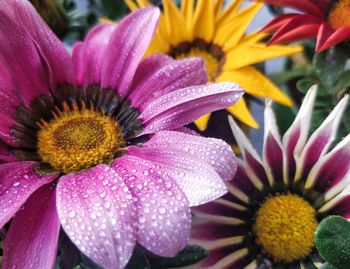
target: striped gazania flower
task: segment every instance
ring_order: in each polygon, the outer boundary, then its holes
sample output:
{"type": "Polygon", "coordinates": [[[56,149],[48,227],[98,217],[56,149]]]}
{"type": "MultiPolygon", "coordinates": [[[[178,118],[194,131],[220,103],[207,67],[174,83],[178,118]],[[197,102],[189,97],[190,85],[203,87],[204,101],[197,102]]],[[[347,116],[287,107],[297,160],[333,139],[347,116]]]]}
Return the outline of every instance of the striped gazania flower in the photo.
{"type": "Polygon", "coordinates": [[[336,131],[349,96],[343,98],[317,130],[308,138],[312,109],[317,89],[312,87],[307,94],[295,120],[281,140],[269,100],[265,110],[265,122],[263,155],[261,159],[251,144],[231,117],[230,122],[235,137],[242,152],[243,160],[238,160],[238,169],[235,177],[228,185],[229,193],[214,202],[197,207],[193,211],[195,216],[191,233],[191,243],[199,244],[208,249],[210,255],[197,266],[203,268],[237,269],[297,268],[317,268],[323,261],[314,245],[314,233],[320,221],[328,215],[340,215],[346,218],[350,217],[350,194],[344,190],[350,179],[350,134],[329,151],[336,136],[336,131]]]}

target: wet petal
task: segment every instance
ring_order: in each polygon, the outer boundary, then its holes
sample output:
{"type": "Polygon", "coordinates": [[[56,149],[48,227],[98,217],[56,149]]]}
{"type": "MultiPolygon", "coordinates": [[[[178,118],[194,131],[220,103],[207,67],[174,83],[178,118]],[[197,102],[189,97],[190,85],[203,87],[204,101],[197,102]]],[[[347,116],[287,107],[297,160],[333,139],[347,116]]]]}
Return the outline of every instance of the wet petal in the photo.
{"type": "Polygon", "coordinates": [[[207,85],[194,86],[181,89],[171,92],[156,99],[149,104],[141,114],[140,116],[144,121],[145,128],[143,134],[153,133],[162,130],[169,130],[181,127],[191,122],[206,113],[225,108],[238,101],[243,94],[243,91],[237,84],[229,82],[223,82],[221,83],[215,83],[207,85]]]}
{"type": "Polygon", "coordinates": [[[37,95],[49,93],[49,86],[44,68],[36,47],[32,41],[30,36],[23,31],[4,11],[0,9],[0,54],[3,58],[6,69],[11,72],[12,79],[18,83],[19,88],[15,90],[19,92],[17,93],[24,101],[28,105],[37,95]]]}
{"type": "MultiPolygon", "coordinates": [[[[73,83],[73,63],[70,55],[60,40],[56,36],[45,22],[36,11],[29,1],[21,0],[12,0],[10,1],[3,1],[0,5],[0,9],[6,13],[17,23],[22,27],[22,36],[24,31],[28,33],[35,44],[43,59],[45,60],[49,74],[51,86],[53,89],[57,84],[64,83],[73,83]]],[[[16,35],[13,32],[12,35],[16,35]]]]}
{"type": "Polygon", "coordinates": [[[172,91],[190,86],[198,85],[207,83],[207,73],[205,68],[205,64],[202,58],[187,58],[182,60],[174,61],[169,62],[167,65],[163,66],[147,77],[143,80],[139,81],[129,98],[134,107],[140,107],[141,113],[145,107],[146,108],[151,101],[156,98],[172,91]]]}
{"type": "Polygon", "coordinates": [[[118,167],[127,169],[135,177],[128,177],[125,181],[133,195],[137,197],[138,217],[138,242],[155,254],[163,256],[174,256],[185,247],[189,236],[191,217],[188,201],[186,197],[177,184],[163,173],[159,173],[160,171],[152,168],[152,163],[129,155],[118,159],[113,165],[117,171],[118,167]]]}
{"type": "Polygon", "coordinates": [[[90,85],[97,84],[101,84],[102,68],[105,60],[105,56],[109,42],[113,33],[116,28],[117,24],[107,23],[101,23],[93,28],[88,34],[84,41],[83,58],[83,62],[84,80],[83,84],[85,88],[90,85]]]}
{"type": "Polygon", "coordinates": [[[34,192],[43,185],[53,181],[55,178],[55,176],[47,176],[43,177],[38,175],[33,171],[32,167],[34,163],[32,162],[13,162],[13,163],[0,164],[0,227],[3,227],[32,194],[34,192]]]}
{"type": "Polygon", "coordinates": [[[190,206],[193,206],[205,203],[213,200],[221,196],[227,192],[226,186],[222,180],[212,167],[195,156],[182,150],[162,148],[147,148],[129,147],[128,150],[129,154],[148,161],[150,166],[155,164],[157,171],[167,175],[177,183],[187,198],[190,206]]]}
{"type": "Polygon", "coordinates": [[[158,8],[152,7],[148,7],[146,8],[140,9],[126,16],[123,20],[119,22],[117,27],[113,34],[109,43],[106,49],[105,57],[102,70],[102,79],[101,84],[102,88],[109,88],[116,89],[122,97],[126,96],[138,65],[140,62],[142,57],[149,45],[153,37],[159,18],[160,12],[158,8]]]}
{"type": "Polygon", "coordinates": [[[86,255],[100,265],[107,269],[116,268],[124,268],[131,256],[136,242],[136,226],[135,221],[136,209],[132,200],[132,196],[122,177],[118,172],[103,164],[101,164],[87,171],[83,171],[79,173],[70,173],[60,178],[57,187],[57,209],[60,220],[64,230],[75,245],[86,255]]]}
{"type": "Polygon", "coordinates": [[[58,240],[60,225],[56,209],[56,201],[55,188],[50,183],[43,186],[31,195],[22,208],[16,214],[10,226],[9,232],[6,237],[2,266],[3,269],[10,268],[53,268],[56,258],[58,240]]]}
{"type": "Polygon", "coordinates": [[[237,167],[235,156],[230,146],[223,141],[218,139],[201,137],[174,131],[162,131],[155,134],[148,142],[143,145],[145,147],[158,148],[177,149],[191,154],[206,162],[208,165],[212,166],[222,179],[227,180],[233,179],[237,167]]]}

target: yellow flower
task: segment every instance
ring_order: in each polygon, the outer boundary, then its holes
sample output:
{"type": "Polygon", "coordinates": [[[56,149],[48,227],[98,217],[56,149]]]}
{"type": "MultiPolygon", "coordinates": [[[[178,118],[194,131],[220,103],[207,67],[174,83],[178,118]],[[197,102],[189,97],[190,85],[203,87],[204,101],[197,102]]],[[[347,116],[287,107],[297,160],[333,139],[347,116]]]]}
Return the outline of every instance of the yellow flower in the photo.
{"type": "MultiPolygon", "coordinates": [[[[245,34],[248,25],[264,4],[255,3],[243,9],[239,9],[244,0],[233,0],[224,11],[222,7],[224,0],[198,0],[196,6],[193,0],[183,0],[180,9],[170,0],[163,0],[163,11],[155,37],[146,54],[161,52],[169,55],[176,59],[193,56],[200,56],[204,58],[208,71],[209,81],[233,81],[241,85],[248,94],[260,97],[269,97],[273,100],[284,105],[291,106],[293,102],[266,77],[251,65],[273,58],[290,55],[301,51],[303,47],[297,46],[293,47],[278,45],[268,46],[260,41],[268,35],[256,32],[249,34],[245,34]]],[[[245,100],[242,98],[234,105],[226,109],[241,121],[257,129],[258,125],[250,113],[245,100]]],[[[124,0],[132,11],[152,4],[146,0],[124,0]]],[[[208,114],[195,121],[197,126],[201,131],[206,128],[210,115],[208,114]]]]}

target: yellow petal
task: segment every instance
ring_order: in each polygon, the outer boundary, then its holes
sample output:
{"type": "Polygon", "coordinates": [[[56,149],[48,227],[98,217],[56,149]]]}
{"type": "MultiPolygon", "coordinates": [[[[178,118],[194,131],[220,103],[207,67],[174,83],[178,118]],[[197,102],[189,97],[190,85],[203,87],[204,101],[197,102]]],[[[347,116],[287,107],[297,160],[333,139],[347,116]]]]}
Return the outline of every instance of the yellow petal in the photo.
{"type": "Polygon", "coordinates": [[[274,58],[284,56],[288,56],[295,53],[303,51],[303,46],[291,46],[275,45],[267,47],[265,43],[256,43],[254,44],[249,44],[239,45],[231,50],[232,51],[227,52],[226,57],[226,62],[222,70],[227,71],[250,65],[268,60],[274,58]]]}
{"type": "Polygon", "coordinates": [[[226,7],[224,11],[219,13],[216,20],[216,23],[219,24],[226,22],[232,19],[236,14],[243,1],[244,0],[233,0],[228,7],[226,7]]]}
{"type": "Polygon", "coordinates": [[[137,4],[138,2],[139,7],[143,7],[150,6],[153,4],[146,0],[136,0],[137,4]]]}
{"type": "Polygon", "coordinates": [[[243,97],[241,98],[240,98],[238,102],[237,102],[232,106],[225,109],[229,112],[236,118],[242,122],[254,128],[259,128],[259,126],[254,119],[251,114],[249,110],[243,97]]]}
{"type": "Polygon", "coordinates": [[[197,38],[201,38],[208,42],[208,43],[212,41],[212,39],[214,32],[214,4],[213,0],[198,0],[197,3],[194,17],[193,28],[194,37],[197,38]]]}
{"type": "Polygon", "coordinates": [[[184,41],[188,41],[189,37],[189,33],[186,30],[186,25],[185,20],[181,13],[177,7],[173,2],[172,0],[163,0],[164,13],[165,17],[165,22],[167,29],[168,33],[170,33],[171,41],[172,44],[177,44],[184,41]]]}
{"type": "Polygon", "coordinates": [[[157,53],[168,53],[170,49],[170,45],[167,41],[166,43],[165,39],[160,35],[161,34],[157,31],[152,42],[148,48],[144,56],[145,57],[152,54],[157,53]]]}
{"type": "Polygon", "coordinates": [[[249,34],[248,34],[243,37],[242,38],[240,41],[240,45],[245,44],[249,44],[256,43],[262,40],[270,35],[271,34],[267,33],[254,32],[249,34]]]}
{"type": "Polygon", "coordinates": [[[232,81],[238,84],[249,94],[263,98],[268,97],[277,102],[287,106],[291,106],[294,104],[289,97],[288,97],[276,86],[266,77],[260,72],[256,69],[250,66],[241,68],[230,71],[223,72],[217,79],[217,81],[232,81]]]}
{"type": "Polygon", "coordinates": [[[194,121],[195,124],[200,131],[204,131],[207,127],[208,123],[211,113],[207,113],[209,114],[206,114],[194,121]]]}
{"type": "Polygon", "coordinates": [[[128,6],[131,11],[137,10],[139,7],[133,0],[124,0],[125,4],[128,6]]]}
{"type": "Polygon", "coordinates": [[[181,12],[185,19],[186,25],[188,30],[191,30],[191,26],[193,17],[194,7],[194,0],[183,0],[181,3],[181,12]]]}
{"type": "Polygon", "coordinates": [[[248,26],[254,17],[264,4],[261,3],[255,3],[246,8],[238,13],[238,14],[234,16],[230,16],[230,20],[217,23],[216,26],[216,30],[213,44],[214,43],[220,45],[224,45],[224,51],[228,51],[232,47],[236,46],[244,34],[248,26]]]}
{"type": "Polygon", "coordinates": [[[105,23],[118,23],[114,20],[110,19],[106,17],[100,17],[99,20],[100,22],[105,23]]]}
{"type": "Polygon", "coordinates": [[[217,18],[220,14],[222,10],[223,6],[224,0],[216,0],[216,1],[214,5],[215,14],[215,18],[217,18]]]}

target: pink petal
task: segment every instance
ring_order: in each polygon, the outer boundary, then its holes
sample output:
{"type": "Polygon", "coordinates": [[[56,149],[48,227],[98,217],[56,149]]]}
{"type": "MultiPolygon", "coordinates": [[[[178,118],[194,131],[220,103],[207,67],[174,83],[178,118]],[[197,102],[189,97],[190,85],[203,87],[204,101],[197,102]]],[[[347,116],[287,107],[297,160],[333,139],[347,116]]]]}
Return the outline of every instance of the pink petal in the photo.
{"type": "Polygon", "coordinates": [[[56,200],[55,189],[50,183],[43,186],[31,195],[24,205],[16,214],[10,226],[9,232],[6,237],[2,267],[3,269],[12,268],[29,268],[29,267],[41,269],[48,268],[53,268],[56,260],[58,240],[60,225],[56,209],[56,200]]]}
{"type": "Polygon", "coordinates": [[[321,212],[327,211],[328,215],[339,215],[345,218],[350,219],[350,195],[349,193],[345,193],[347,194],[337,196],[337,197],[330,201],[329,204],[326,205],[326,210],[323,210],[323,208],[320,209],[321,212]]]}
{"type": "Polygon", "coordinates": [[[154,7],[147,7],[136,11],[127,16],[121,21],[119,23],[111,38],[106,50],[104,62],[102,70],[102,88],[109,88],[116,89],[122,97],[126,96],[138,65],[142,57],[152,40],[159,19],[160,13],[159,9],[154,7]]]}
{"type": "Polygon", "coordinates": [[[103,164],[101,164],[87,171],[83,171],[79,173],[70,173],[60,178],[57,187],[57,211],[63,228],[74,244],[87,256],[106,269],[117,268],[124,268],[131,256],[136,242],[136,226],[135,221],[136,209],[130,192],[119,172],[103,164]]]}
{"type": "Polygon", "coordinates": [[[0,54],[3,58],[3,64],[5,64],[7,70],[11,72],[12,79],[19,84],[18,95],[24,100],[25,104],[29,106],[30,102],[37,96],[41,94],[49,94],[49,85],[46,76],[41,57],[39,55],[35,44],[32,42],[31,37],[10,18],[7,13],[0,9],[0,54]]]}
{"type": "Polygon", "coordinates": [[[133,196],[137,197],[138,215],[138,242],[142,244],[145,248],[158,255],[165,256],[174,256],[185,247],[189,236],[191,221],[191,216],[188,202],[184,194],[174,181],[165,174],[160,173],[160,170],[151,168],[153,163],[128,155],[118,159],[113,165],[117,171],[120,169],[126,169],[135,176],[126,178],[126,182],[133,196]]]}
{"type": "Polygon", "coordinates": [[[313,106],[317,91],[317,87],[313,86],[307,93],[305,97],[298,113],[294,121],[288,130],[287,130],[282,139],[283,147],[285,149],[287,158],[287,164],[288,174],[291,180],[294,178],[296,166],[296,162],[295,158],[299,158],[301,152],[305,146],[306,142],[307,142],[310,125],[313,106]]]}
{"type": "Polygon", "coordinates": [[[152,101],[159,96],[166,94],[172,91],[190,86],[198,85],[207,83],[207,73],[204,61],[202,58],[188,58],[176,61],[173,61],[159,69],[138,83],[130,96],[131,102],[134,107],[139,107],[142,112],[148,105],[152,101]]]}
{"type": "MultiPolygon", "coordinates": [[[[148,56],[140,62],[135,72],[135,75],[132,83],[131,92],[129,92],[129,96],[134,95],[133,92],[137,86],[138,85],[144,81],[148,79],[149,76],[153,76],[151,75],[159,70],[160,70],[167,65],[175,62],[175,60],[169,56],[165,54],[159,53],[155,53],[148,56]]],[[[133,98],[129,97],[130,100],[132,101],[133,98]]]]}
{"type": "Polygon", "coordinates": [[[83,67],[84,77],[84,86],[85,88],[90,85],[97,84],[101,84],[102,68],[105,60],[105,56],[109,42],[111,39],[113,33],[116,28],[117,24],[107,23],[101,23],[93,28],[88,34],[84,41],[83,67]]]}
{"type": "Polygon", "coordinates": [[[276,183],[283,182],[284,178],[284,170],[283,172],[284,164],[283,160],[284,156],[283,149],[274,113],[272,109],[272,101],[268,100],[265,105],[264,118],[264,133],[263,156],[263,162],[266,169],[267,174],[271,183],[276,183]]]}
{"type": "Polygon", "coordinates": [[[0,227],[3,227],[32,194],[34,192],[39,188],[45,184],[52,182],[56,177],[54,176],[45,176],[43,177],[38,175],[33,171],[32,167],[34,163],[32,162],[13,162],[13,163],[0,164],[0,227]]]}
{"type": "Polygon", "coordinates": [[[344,97],[333,110],[330,114],[324,121],[318,129],[312,134],[300,155],[300,157],[297,164],[297,168],[295,178],[297,180],[301,179],[305,179],[307,175],[313,166],[318,160],[322,156],[326,153],[333,140],[335,139],[338,127],[343,113],[346,107],[348,101],[348,97],[344,97]]]}
{"type": "Polygon", "coordinates": [[[316,36],[320,25],[323,21],[317,17],[310,15],[306,15],[300,14],[302,15],[297,15],[290,19],[290,21],[283,25],[273,36],[269,41],[268,44],[271,45],[279,43],[287,43],[300,40],[311,38],[316,36]]]}
{"type": "Polygon", "coordinates": [[[30,36],[40,54],[45,61],[46,62],[49,74],[51,86],[54,90],[57,84],[68,83],[73,83],[73,66],[71,57],[60,40],[56,36],[36,11],[29,1],[23,0],[8,0],[1,3],[0,6],[0,10],[7,14],[16,22],[21,26],[23,32],[27,32],[30,36]]]}
{"type": "Polygon", "coordinates": [[[227,180],[233,179],[237,168],[236,158],[230,146],[223,141],[218,139],[201,137],[174,131],[162,131],[157,133],[146,143],[142,146],[149,148],[153,148],[175,149],[187,152],[197,157],[211,166],[212,166],[222,179],[227,180]]]}
{"type": "Polygon", "coordinates": [[[141,114],[140,116],[144,121],[145,128],[142,134],[154,133],[161,130],[169,130],[181,127],[189,123],[203,115],[213,111],[225,108],[237,102],[244,92],[242,88],[236,84],[231,82],[212,83],[211,84],[189,87],[177,90],[161,96],[150,103],[141,114]]]}
{"type": "Polygon", "coordinates": [[[128,153],[133,156],[135,156],[148,162],[149,165],[156,165],[158,171],[170,177],[181,189],[188,199],[190,206],[193,206],[209,202],[223,195],[227,192],[226,186],[222,180],[212,167],[197,157],[181,150],[170,148],[140,148],[132,146],[134,147],[128,147],[128,153]]]}
{"type": "Polygon", "coordinates": [[[80,86],[84,85],[83,84],[84,78],[84,51],[85,47],[84,42],[77,42],[73,45],[72,52],[72,57],[75,74],[75,85],[80,86]]]}
{"type": "Polygon", "coordinates": [[[8,145],[15,147],[17,147],[17,144],[14,137],[12,133],[11,127],[12,127],[17,124],[16,123],[11,117],[10,119],[10,115],[5,115],[1,113],[0,114],[0,141],[4,142],[8,145]]]}
{"type": "Polygon", "coordinates": [[[332,29],[327,23],[323,23],[320,27],[319,31],[318,31],[316,47],[316,51],[319,52],[350,38],[350,28],[345,26],[340,28],[336,30],[332,29]]]}
{"type": "Polygon", "coordinates": [[[229,119],[230,126],[236,141],[240,149],[246,163],[248,167],[245,169],[250,169],[252,172],[252,176],[251,174],[249,178],[254,177],[264,185],[266,186],[270,184],[260,157],[251,143],[247,137],[237,124],[233,119],[231,115],[227,118],[229,119]]]}
{"type": "Polygon", "coordinates": [[[18,161],[17,159],[12,153],[8,146],[9,145],[7,145],[1,141],[0,142],[0,164],[8,162],[14,162],[18,161]]]}
{"type": "Polygon", "coordinates": [[[350,182],[350,135],[349,135],[341,141],[333,150],[324,156],[320,158],[316,164],[313,167],[310,172],[305,185],[305,188],[311,188],[316,190],[321,193],[325,193],[325,199],[328,200],[333,197],[344,189],[350,182]]]}

